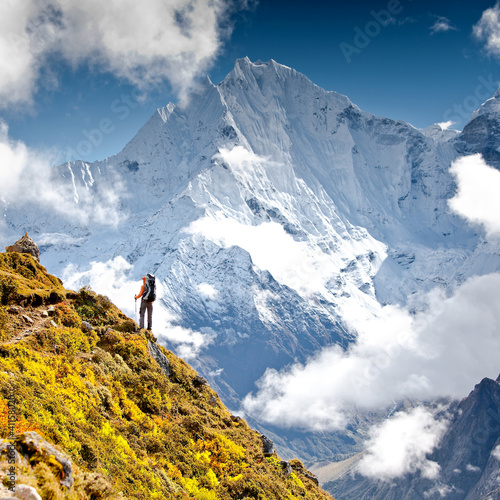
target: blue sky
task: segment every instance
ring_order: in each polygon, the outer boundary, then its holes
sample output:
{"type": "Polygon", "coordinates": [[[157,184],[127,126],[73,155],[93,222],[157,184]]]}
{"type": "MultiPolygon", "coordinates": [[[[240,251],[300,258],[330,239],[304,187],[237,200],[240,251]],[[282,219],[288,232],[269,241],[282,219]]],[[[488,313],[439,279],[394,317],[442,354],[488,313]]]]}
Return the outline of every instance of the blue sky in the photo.
{"type": "Polygon", "coordinates": [[[177,5],[172,23],[165,21],[160,0],[143,1],[141,11],[133,12],[131,0],[122,0],[123,8],[116,12],[106,3],[106,10],[95,0],[43,0],[6,0],[1,7],[0,44],[4,70],[13,68],[11,81],[0,76],[1,120],[9,126],[9,141],[22,141],[29,148],[52,151],[55,163],[77,158],[91,162],[119,152],[157,108],[178,100],[180,95],[206,73],[214,83],[219,83],[232,68],[237,58],[247,56],[253,61],[274,59],[303,73],[321,87],[345,94],[362,109],[375,114],[404,120],[419,128],[438,122],[456,122],[452,127],[461,129],[471,111],[495,92],[500,75],[496,47],[487,44],[497,28],[498,19],[491,15],[482,36],[473,35],[473,26],[486,23],[485,12],[500,12],[493,1],[446,1],[388,0],[339,2],[262,0],[258,3],[221,0],[209,4],[208,0],[185,1],[181,0],[163,0],[163,4],[177,5]],[[148,36],[157,40],[160,27],[164,25],[162,46],[151,46],[148,36]],[[132,29],[120,30],[129,23],[132,29]]]}

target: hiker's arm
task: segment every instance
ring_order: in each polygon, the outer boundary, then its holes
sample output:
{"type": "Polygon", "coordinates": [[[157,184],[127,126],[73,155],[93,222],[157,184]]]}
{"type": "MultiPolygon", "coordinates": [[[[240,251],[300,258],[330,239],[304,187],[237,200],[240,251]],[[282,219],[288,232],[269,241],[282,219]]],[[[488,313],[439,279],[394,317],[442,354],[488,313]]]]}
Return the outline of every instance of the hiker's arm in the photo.
{"type": "Polygon", "coordinates": [[[143,284],[138,295],[134,297],[136,298],[134,299],[137,299],[141,297],[143,295],[144,291],[144,286],[143,284]]]}

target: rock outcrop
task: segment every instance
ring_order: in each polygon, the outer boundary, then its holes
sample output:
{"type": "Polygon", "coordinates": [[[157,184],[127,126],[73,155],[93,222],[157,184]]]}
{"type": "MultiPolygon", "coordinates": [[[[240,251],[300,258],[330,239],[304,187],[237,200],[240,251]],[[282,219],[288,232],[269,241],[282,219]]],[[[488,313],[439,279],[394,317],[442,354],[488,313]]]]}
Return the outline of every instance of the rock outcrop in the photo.
{"type": "Polygon", "coordinates": [[[40,263],[39,252],[39,248],[35,243],[28,235],[28,233],[24,233],[26,234],[12,245],[5,248],[7,252],[11,252],[26,253],[31,255],[40,263]]]}
{"type": "Polygon", "coordinates": [[[40,436],[37,432],[32,431],[23,433],[17,436],[15,442],[19,447],[23,455],[29,458],[30,462],[38,462],[43,461],[51,464],[58,469],[59,474],[61,478],[60,484],[69,490],[73,485],[73,466],[70,459],[40,436]]]}

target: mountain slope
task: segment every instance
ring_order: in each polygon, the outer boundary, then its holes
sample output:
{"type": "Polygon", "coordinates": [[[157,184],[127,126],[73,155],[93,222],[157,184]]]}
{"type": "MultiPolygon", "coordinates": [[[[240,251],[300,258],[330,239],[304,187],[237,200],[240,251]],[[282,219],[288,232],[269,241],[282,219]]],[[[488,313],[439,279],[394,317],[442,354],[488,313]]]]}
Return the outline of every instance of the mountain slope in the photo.
{"type": "Polygon", "coordinates": [[[419,474],[411,474],[385,482],[363,478],[355,468],[361,456],[345,461],[343,470],[339,463],[336,469],[331,468],[324,477],[325,480],[328,474],[337,478],[334,482],[326,480],[324,487],[339,498],[347,500],[362,499],[381,500],[402,499],[415,500],[424,498],[437,499],[444,497],[455,500],[498,500],[500,496],[500,377],[496,381],[485,378],[476,386],[472,392],[453,409],[448,428],[435,451],[428,458],[439,465],[439,477],[434,480],[426,479],[419,474]]]}
{"type": "MultiPolygon", "coordinates": [[[[16,253],[2,253],[0,257],[0,400],[1,410],[0,431],[4,439],[0,445],[0,454],[16,456],[13,475],[19,495],[31,486],[43,499],[190,498],[209,500],[237,498],[332,498],[316,485],[315,479],[298,460],[283,463],[273,450],[264,451],[262,436],[249,428],[245,421],[232,415],[223,405],[217,395],[195,371],[172,353],[158,346],[150,333],[144,330],[135,332],[137,325],[122,313],[105,297],[86,289],[75,292],[66,289],[30,256],[16,253]]],[[[2,463],[2,474],[9,466],[6,458],[2,463]]]]}
{"type": "Polygon", "coordinates": [[[497,141],[500,130],[499,112],[500,112],[499,100],[500,96],[500,88],[492,98],[488,99],[481,107],[472,114],[462,133],[454,140],[456,149],[462,154],[470,154],[481,153],[486,161],[498,169],[500,166],[500,159],[497,141]]]}

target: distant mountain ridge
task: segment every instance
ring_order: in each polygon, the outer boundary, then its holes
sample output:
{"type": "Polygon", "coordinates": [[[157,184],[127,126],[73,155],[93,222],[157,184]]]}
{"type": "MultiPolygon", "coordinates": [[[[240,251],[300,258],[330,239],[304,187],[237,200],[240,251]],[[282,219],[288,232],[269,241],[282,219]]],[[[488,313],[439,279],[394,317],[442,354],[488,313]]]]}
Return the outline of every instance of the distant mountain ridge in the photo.
{"type": "Polygon", "coordinates": [[[428,458],[440,466],[440,475],[438,481],[423,478],[420,474],[409,474],[404,477],[384,482],[363,478],[356,470],[356,461],[351,459],[336,481],[324,483],[325,488],[339,499],[348,500],[397,500],[401,499],[413,500],[446,498],[452,500],[500,500],[500,375],[496,381],[485,378],[453,410],[449,426],[438,447],[428,458]]]}

